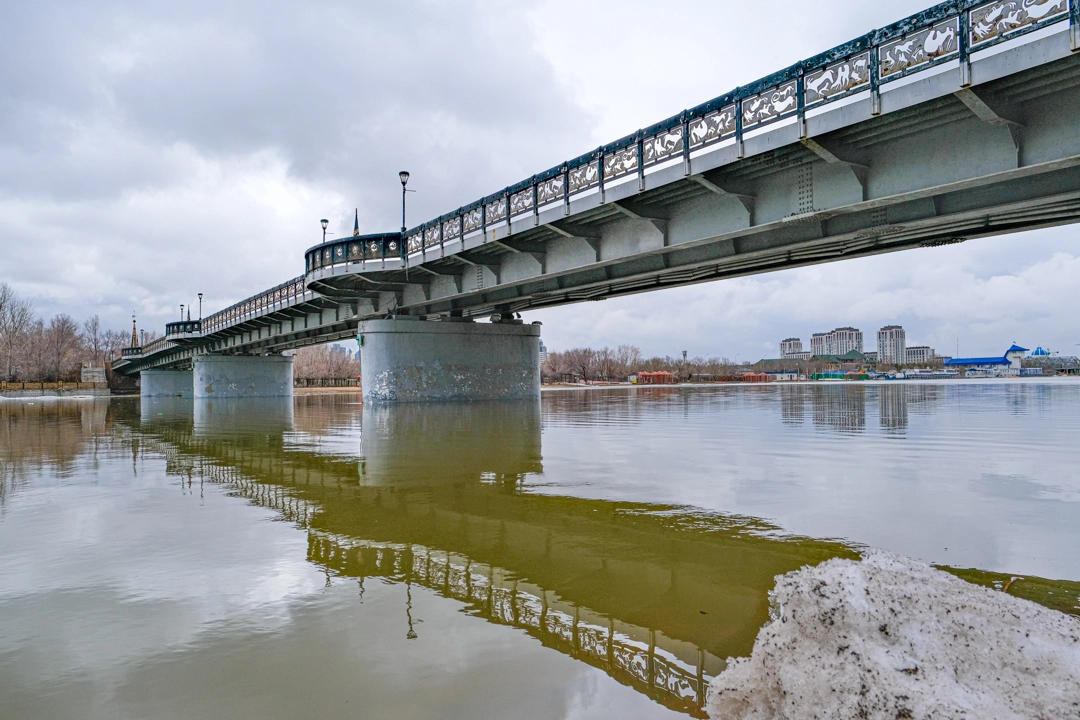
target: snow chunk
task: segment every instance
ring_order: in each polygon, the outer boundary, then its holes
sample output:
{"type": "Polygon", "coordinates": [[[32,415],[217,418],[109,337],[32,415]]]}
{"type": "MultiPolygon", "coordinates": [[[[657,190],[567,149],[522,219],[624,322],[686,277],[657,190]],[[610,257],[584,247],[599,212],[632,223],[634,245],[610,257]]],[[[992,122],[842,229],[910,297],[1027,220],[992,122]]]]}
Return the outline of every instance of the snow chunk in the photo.
{"type": "Polygon", "coordinates": [[[974,585],[930,566],[880,550],[868,551],[861,562],[837,558],[778,577],[774,597],[774,619],[759,632],[750,658],[730,659],[727,669],[710,683],[707,711],[714,720],[759,720],[817,718],[1010,719],[1015,718],[1080,719],[1080,620],[999,591],[974,585]]]}

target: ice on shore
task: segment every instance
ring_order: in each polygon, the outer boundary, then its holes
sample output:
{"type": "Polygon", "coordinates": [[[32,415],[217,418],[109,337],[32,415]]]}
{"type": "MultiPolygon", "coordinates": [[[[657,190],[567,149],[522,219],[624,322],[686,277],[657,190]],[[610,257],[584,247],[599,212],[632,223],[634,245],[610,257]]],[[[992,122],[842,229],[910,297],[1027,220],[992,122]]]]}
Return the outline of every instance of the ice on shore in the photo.
{"type": "Polygon", "coordinates": [[[835,559],[778,577],[774,595],[774,619],[759,632],[750,658],[730,659],[728,668],[711,682],[707,709],[712,720],[754,720],[830,718],[997,719],[1027,718],[1080,719],[1080,619],[965,581],[921,563],[882,551],[869,551],[862,561],[835,559]]]}

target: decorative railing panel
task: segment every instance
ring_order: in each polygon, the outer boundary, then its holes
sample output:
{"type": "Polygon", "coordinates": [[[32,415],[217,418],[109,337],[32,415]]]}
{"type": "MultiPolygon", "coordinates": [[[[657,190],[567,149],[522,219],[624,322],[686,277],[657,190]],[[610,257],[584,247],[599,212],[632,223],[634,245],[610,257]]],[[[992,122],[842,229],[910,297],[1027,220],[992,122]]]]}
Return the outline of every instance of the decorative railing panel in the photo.
{"type": "Polygon", "coordinates": [[[878,47],[880,76],[884,80],[897,78],[919,69],[950,59],[959,52],[959,17],[953,17],[944,21],[905,36],[878,47]]]}
{"type": "Polygon", "coordinates": [[[806,105],[810,106],[854,92],[868,88],[870,83],[870,52],[864,52],[807,75],[804,82],[805,88],[804,96],[806,105]]]}
{"type": "Polygon", "coordinates": [[[690,122],[690,143],[692,148],[706,145],[734,135],[736,131],[736,106],[732,104],[690,122]]]}
{"type": "Polygon", "coordinates": [[[483,219],[483,211],[480,206],[473,209],[465,213],[463,221],[464,225],[464,231],[467,233],[482,229],[483,219]]]}
{"type": "Polygon", "coordinates": [[[593,161],[574,168],[569,171],[569,192],[572,194],[588,189],[598,184],[599,180],[598,161],[593,161]]]}
{"type": "Polygon", "coordinates": [[[617,178],[632,172],[638,168],[638,162],[637,149],[636,145],[633,145],[604,156],[604,179],[610,179],[617,178]]]}
{"type": "Polygon", "coordinates": [[[437,226],[427,227],[423,232],[423,246],[427,248],[438,246],[440,242],[439,229],[437,226]]]}
{"type": "Polygon", "coordinates": [[[643,159],[646,166],[667,160],[683,151],[684,145],[683,129],[681,125],[674,128],[646,138],[643,143],[643,159]]]}
{"type": "Polygon", "coordinates": [[[533,207],[533,188],[529,187],[519,192],[515,193],[510,196],[510,214],[514,215],[531,210],[533,207]]]}
{"type": "Polygon", "coordinates": [[[500,198],[496,200],[488,203],[485,207],[486,218],[486,222],[489,226],[506,218],[506,203],[505,198],[500,198]]]}
{"type": "Polygon", "coordinates": [[[444,242],[457,239],[461,236],[462,230],[462,222],[460,217],[458,217],[445,221],[442,225],[442,229],[444,242]]]}
{"type": "Polygon", "coordinates": [[[760,94],[751,96],[743,99],[741,104],[743,120],[743,127],[747,128],[781,118],[793,114],[798,109],[797,81],[789,81],[760,94]]]}
{"type": "Polygon", "coordinates": [[[1019,31],[1050,23],[1067,17],[1069,10],[1068,0],[1004,0],[990,3],[974,9],[970,13],[971,47],[976,48],[1007,37],[1019,31]]]}
{"type": "Polygon", "coordinates": [[[537,189],[537,201],[541,205],[556,201],[562,199],[564,194],[564,176],[561,174],[543,182],[538,184],[537,189]]]}

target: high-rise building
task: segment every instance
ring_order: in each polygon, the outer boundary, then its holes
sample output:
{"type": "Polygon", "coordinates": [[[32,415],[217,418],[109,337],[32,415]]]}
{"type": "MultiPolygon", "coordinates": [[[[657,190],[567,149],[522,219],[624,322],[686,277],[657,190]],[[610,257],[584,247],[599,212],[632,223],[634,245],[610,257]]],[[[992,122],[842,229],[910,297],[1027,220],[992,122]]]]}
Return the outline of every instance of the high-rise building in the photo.
{"type": "Polygon", "coordinates": [[[862,331],[852,327],[835,328],[829,335],[829,345],[833,351],[827,354],[838,355],[843,355],[852,351],[862,352],[864,347],[863,336],[862,331]]]}
{"type": "Polygon", "coordinates": [[[841,327],[827,333],[814,333],[811,339],[811,354],[816,356],[829,355],[835,356],[844,355],[852,351],[863,352],[863,333],[858,329],[851,327],[841,327]]]}
{"type": "Polygon", "coordinates": [[[788,338],[780,342],[780,357],[785,358],[795,354],[801,354],[803,351],[803,346],[800,338],[788,338]]]}
{"type": "Polygon", "coordinates": [[[539,343],[539,364],[542,368],[548,357],[548,351],[542,340],[539,343]]]}
{"type": "Polygon", "coordinates": [[[881,328],[877,334],[878,358],[881,363],[903,364],[907,363],[906,348],[906,334],[903,328],[897,325],[890,325],[881,328]]]}
{"type": "Polygon", "coordinates": [[[915,346],[911,347],[907,347],[905,351],[905,364],[924,364],[929,362],[937,357],[934,349],[927,346],[915,346]]]}

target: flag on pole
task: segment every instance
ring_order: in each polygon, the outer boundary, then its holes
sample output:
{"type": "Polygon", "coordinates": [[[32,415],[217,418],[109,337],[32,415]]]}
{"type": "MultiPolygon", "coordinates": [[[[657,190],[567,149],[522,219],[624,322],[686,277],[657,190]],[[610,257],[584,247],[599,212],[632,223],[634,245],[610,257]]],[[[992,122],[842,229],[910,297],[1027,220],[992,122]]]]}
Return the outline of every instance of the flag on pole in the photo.
{"type": "Polygon", "coordinates": [[[356,237],[360,235],[359,229],[358,218],[358,209],[355,210],[353,236],[356,237]]]}

